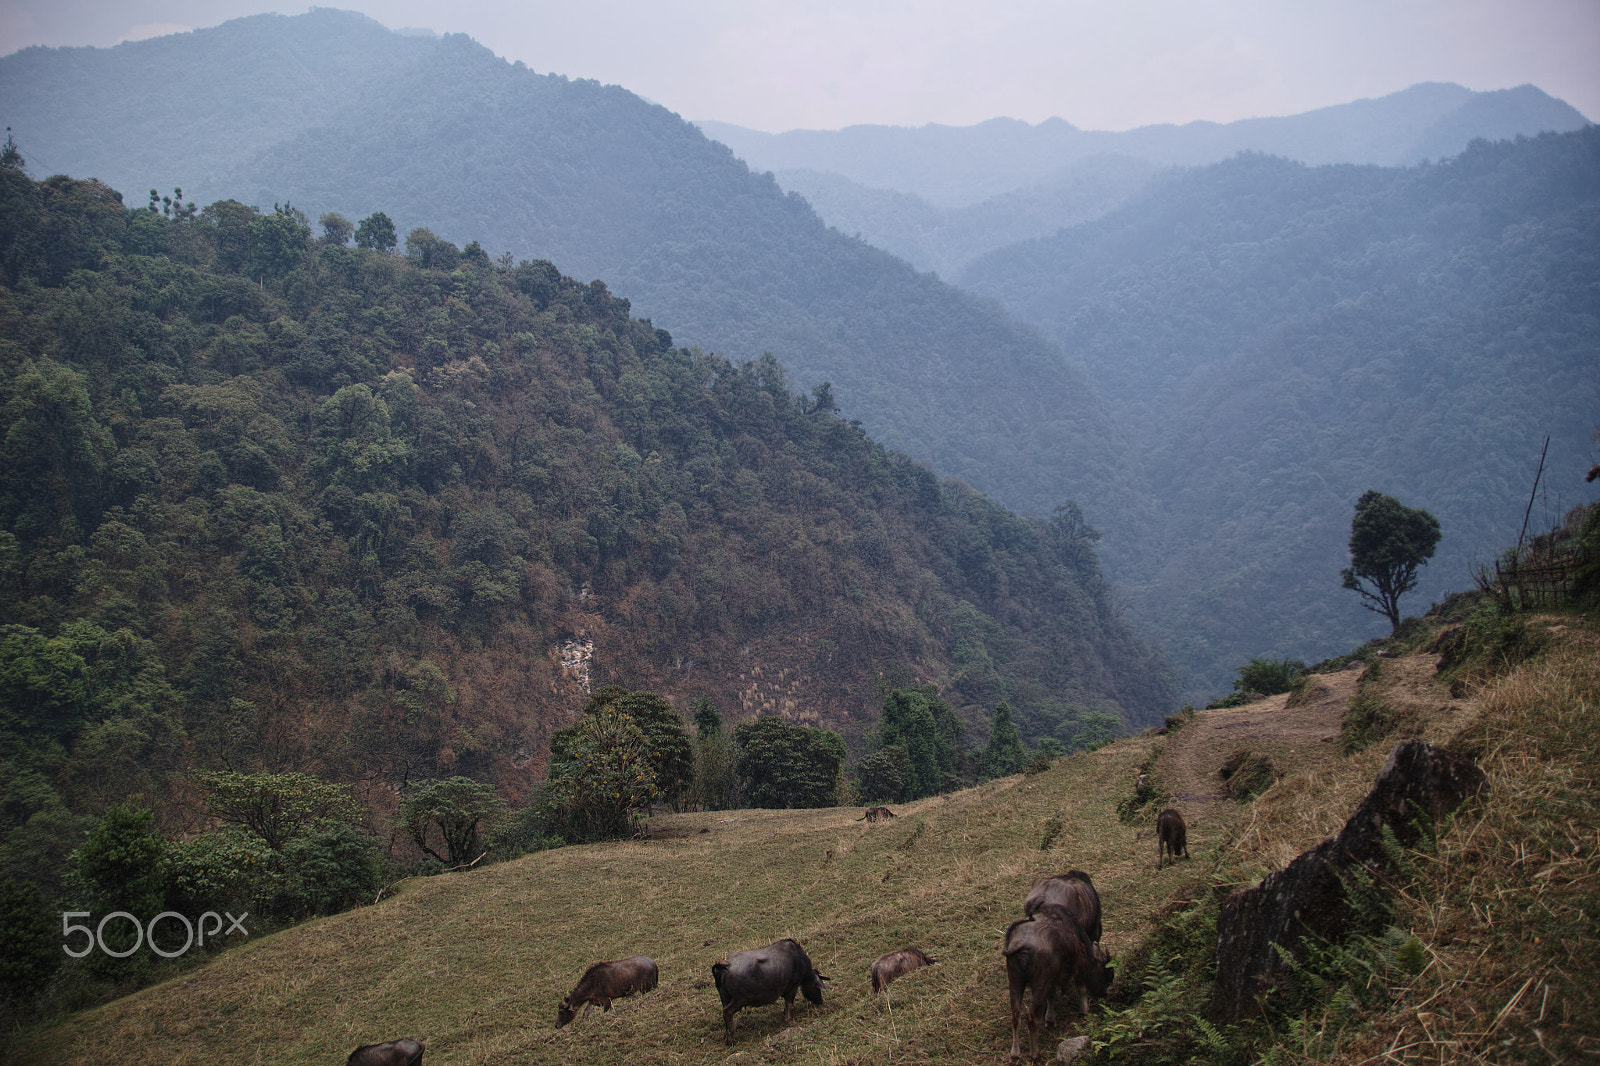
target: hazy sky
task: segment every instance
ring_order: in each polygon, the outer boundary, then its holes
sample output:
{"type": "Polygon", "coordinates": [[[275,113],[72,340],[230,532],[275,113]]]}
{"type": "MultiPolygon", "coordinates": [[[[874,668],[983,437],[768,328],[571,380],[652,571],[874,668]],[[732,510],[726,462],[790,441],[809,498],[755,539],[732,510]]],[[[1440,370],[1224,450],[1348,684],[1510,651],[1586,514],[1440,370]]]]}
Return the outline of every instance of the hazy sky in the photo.
{"type": "MultiPolygon", "coordinates": [[[[1149,123],[1278,115],[1389,93],[1421,81],[1453,81],[1479,91],[1533,83],[1594,119],[1600,116],[1600,0],[454,0],[366,0],[348,5],[391,27],[466,33],[496,53],[539,70],[617,83],[692,119],[717,119],[768,131],[868,123],[965,125],[1002,115],[1036,122],[1055,115],[1087,129],[1125,129],[1149,123]]],[[[109,46],[121,41],[197,28],[268,10],[297,15],[306,8],[267,0],[0,0],[0,55],[34,44],[109,46]]]]}

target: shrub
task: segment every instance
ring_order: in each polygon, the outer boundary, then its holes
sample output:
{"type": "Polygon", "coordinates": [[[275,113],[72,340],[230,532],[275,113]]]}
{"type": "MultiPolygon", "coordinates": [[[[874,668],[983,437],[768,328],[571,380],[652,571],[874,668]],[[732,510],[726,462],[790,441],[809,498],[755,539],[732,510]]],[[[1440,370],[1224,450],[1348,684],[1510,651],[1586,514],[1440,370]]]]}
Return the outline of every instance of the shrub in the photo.
{"type": "Polygon", "coordinates": [[[1249,802],[1272,786],[1279,776],[1273,762],[1265,754],[1236,748],[1224,762],[1219,772],[1225,783],[1224,792],[1229,798],[1242,803],[1249,802]]]}
{"type": "Polygon", "coordinates": [[[318,914],[329,914],[371,901],[384,882],[383,864],[376,842],[367,833],[347,825],[333,825],[321,831],[289,841],[282,851],[278,894],[270,902],[269,911],[286,918],[298,918],[318,914]]]}
{"type": "Polygon", "coordinates": [[[275,854],[257,835],[240,827],[226,825],[190,840],[169,845],[166,855],[170,888],[169,901],[173,908],[190,915],[252,904],[270,892],[274,876],[275,854]]]}
{"type": "Polygon", "coordinates": [[[1254,657],[1248,664],[1238,669],[1234,689],[1236,693],[1259,693],[1265,697],[1291,691],[1308,670],[1303,661],[1289,659],[1275,660],[1254,657]]]}

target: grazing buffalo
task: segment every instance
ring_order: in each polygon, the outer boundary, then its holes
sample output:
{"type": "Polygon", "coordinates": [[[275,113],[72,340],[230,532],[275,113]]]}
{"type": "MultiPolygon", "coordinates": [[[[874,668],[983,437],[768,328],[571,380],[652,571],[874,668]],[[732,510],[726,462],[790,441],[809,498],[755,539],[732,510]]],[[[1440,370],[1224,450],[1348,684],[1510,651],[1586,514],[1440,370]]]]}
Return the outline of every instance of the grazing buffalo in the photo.
{"type": "Polygon", "coordinates": [[[895,813],[886,806],[874,806],[866,808],[862,817],[855,820],[865,820],[871,823],[875,823],[881,819],[891,819],[896,817],[895,813]]]}
{"type": "Polygon", "coordinates": [[[420,1066],[426,1046],[415,1040],[406,1038],[394,1041],[360,1046],[348,1057],[346,1066],[420,1066]]]}
{"type": "Polygon", "coordinates": [[[793,939],[786,939],[763,948],[733,953],[726,961],[712,965],[712,974],[722,1003],[727,1044],[733,1044],[736,1022],[735,1015],[741,1008],[769,1004],[781,997],[785,1001],[784,1024],[789,1023],[796,992],[802,992],[811,1003],[820,1005],[822,1001],[822,985],[829,979],[817,972],[802,947],[793,939]]]}
{"type": "Polygon", "coordinates": [[[882,955],[872,964],[871,971],[872,988],[875,993],[881,991],[896,979],[922,967],[934,964],[937,960],[917,948],[906,948],[882,955]]]}
{"type": "Polygon", "coordinates": [[[1167,857],[1175,864],[1179,853],[1188,858],[1186,842],[1187,826],[1180,812],[1173,808],[1166,808],[1159,814],[1157,822],[1158,850],[1158,870],[1162,867],[1167,857]]]}
{"type": "Polygon", "coordinates": [[[658,970],[656,963],[648,957],[638,955],[617,961],[596,963],[587,968],[574,990],[558,1004],[557,1029],[571,1022],[580,1007],[587,1013],[592,1005],[599,1004],[605,1012],[610,1010],[612,1000],[638,992],[647,992],[657,988],[658,970]]]}
{"type": "Polygon", "coordinates": [[[1043,905],[1052,904],[1065,908],[1077,921],[1093,942],[1098,943],[1102,935],[1102,912],[1099,896],[1088,874],[1077,870],[1072,870],[1065,874],[1040,881],[1025,902],[1025,915],[1032,917],[1043,905]]]}
{"type": "Polygon", "coordinates": [[[1038,1059],[1038,1032],[1041,1022],[1053,1022],[1052,997],[1057,990],[1076,992],[1082,1012],[1088,1014],[1091,996],[1103,997],[1115,974],[1107,964],[1109,956],[1092,941],[1065,907],[1045,903],[1030,917],[1014,923],[1007,930],[1004,948],[1009,987],[1013,1037],[1010,1059],[1020,1059],[1020,1023],[1024,991],[1032,987],[1032,998],[1028,1019],[1033,1058],[1038,1059]]]}

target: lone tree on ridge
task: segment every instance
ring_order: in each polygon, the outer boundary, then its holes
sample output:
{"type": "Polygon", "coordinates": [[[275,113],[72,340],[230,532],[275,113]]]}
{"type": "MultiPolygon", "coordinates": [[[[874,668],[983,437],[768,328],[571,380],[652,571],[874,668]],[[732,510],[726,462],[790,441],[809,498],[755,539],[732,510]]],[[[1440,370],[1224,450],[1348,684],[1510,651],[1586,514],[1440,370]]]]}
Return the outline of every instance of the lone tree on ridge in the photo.
{"type": "Polygon", "coordinates": [[[1426,510],[1408,508],[1392,497],[1370,489],[1356,502],[1349,545],[1352,566],[1342,572],[1344,587],[1358,592],[1366,608],[1387,617],[1394,632],[1400,626],[1399,597],[1415,587],[1418,568],[1433,556],[1441,534],[1439,521],[1426,510]]]}

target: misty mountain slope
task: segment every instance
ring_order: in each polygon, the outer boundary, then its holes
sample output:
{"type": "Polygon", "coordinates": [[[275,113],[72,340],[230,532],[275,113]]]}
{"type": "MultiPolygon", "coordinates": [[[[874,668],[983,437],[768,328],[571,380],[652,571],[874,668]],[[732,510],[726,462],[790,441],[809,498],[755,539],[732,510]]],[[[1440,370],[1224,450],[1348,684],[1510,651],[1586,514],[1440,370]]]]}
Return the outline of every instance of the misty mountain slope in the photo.
{"type": "MultiPolygon", "coordinates": [[[[1442,591],[1470,586],[1469,570],[1515,540],[1543,438],[1552,436],[1548,493],[1534,520],[1558,521],[1563,510],[1594,495],[1580,480],[1594,458],[1589,438],[1600,417],[1600,128],[1472,148],[1449,163],[1415,168],[1311,167],[1257,155],[1166,176],[1126,206],[1093,223],[985,256],[961,276],[961,283],[999,299],[1083,358],[1138,450],[1140,499],[1107,524],[1107,565],[1132,586],[1139,613],[1157,624],[1182,666],[1242,661],[1263,652],[1312,658],[1383,628],[1339,583],[1353,501],[1374,487],[1439,516],[1445,537],[1406,608],[1417,612],[1442,591]]],[[[1213,691],[1227,679],[1212,671],[1213,691]]]]}
{"type": "Polygon", "coordinates": [[[1091,157],[1057,170],[1036,183],[965,207],[938,208],[911,194],[866,187],[834,173],[810,170],[781,171],[775,175],[782,186],[803,196],[831,226],[889,251],[918,267],[951,278],[978,255],[1096,218],[1122,204],[1160,169],[1156,164],[1126,156],[1091,157]]]}
{"type": "Polygon", "coordinates": [[[297,19],[265,14],[187,33],[124,43],[108,49],[31,47],[0,60],[0,99],[6,100],[6,120],[29,153],[30,169],[40,173],[94,174],[140,203],[152,184],[169,194],[174,183],[183,185],[187,195],[204,195],[198,182],[310,126],[327,121],[354,101],[382,95],[387,78],[428,50],[435,42],[396,35],[362,14],[321,8],[297,19]]]}
{"type": "Polygon", "coordinates": [[[841,408],[878,438],[1019,507],[1045,513],[1066,498],[1103,495],[1122,451],[1085,378],[1031,328],[874,248],[827,229],[801,199],[790,197],[676,116],[617,87],[540,75],[503,61],[462,36],[420,40],[391,34],[360,16],[318,9],[306,16],[245,18],[217,30],[102,50],[32,50],[0,61],[0,87],[35,82],[47,88],[19,98],[11,119],[26,154],[136,188],[179,184],[201,199],[229,196],[263,206],[288,199],[314,216],[331,208],[356,220],[378,209],[392,216],[402,234],[422,222],[446,239],[552,260],[579,277],[599,277],[679,341],[741,358],[776,353],[802,389],[830,381],[841,408]],[[206,84],[168,109],[151,107],[124,115],[100,147],[56,128],[92,113],[104,93],[161,101],[172,67],[206,84]],[[279,99],[270,120],[260,115],[260,100],[287,68],[317,70],[316,106],[298,110],[304,86],[279,99]],[[123,147],[166,125],[186,132],[131,172],[123,147]],[[241,127],[225,146],[205,143],[204,131],[235,120],[241,127]],[[340,57],[369,50],[378,58],[352,64],[346,79],[340,57]]]}
{"type": "Polygon", "coordinates": [[[1224,124],[1205,122],[1154,125],[1120,132],[1082,130],[1057,117],[1035,125],[1012,119],[995,119],[966,128],[932,124],[917,128],[859,125],[836,131],[795,130],[773,135],[710,120],[697,123],[711,136],[725,144],[757,170],[785,171],[803,169],[832,172],[869,187],[912,193],[940,207],[966,206],[1040,181],[1055,170],[1096,154],[1130,155],[1161,165],[1191,166],[1220,161],[1241,151],[1258,151],[1312,163],[1368,163],[1400,166],[1459,153],[1473,138],[1495,139],[1579,129],[1589,123],[1577,110],[1530,85],[1479,94],[1454,84],[1426,83],[1387,96],[1319,109],[1294,116],[1248,119],[1224,124]]]}

